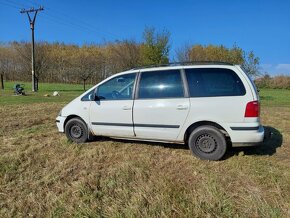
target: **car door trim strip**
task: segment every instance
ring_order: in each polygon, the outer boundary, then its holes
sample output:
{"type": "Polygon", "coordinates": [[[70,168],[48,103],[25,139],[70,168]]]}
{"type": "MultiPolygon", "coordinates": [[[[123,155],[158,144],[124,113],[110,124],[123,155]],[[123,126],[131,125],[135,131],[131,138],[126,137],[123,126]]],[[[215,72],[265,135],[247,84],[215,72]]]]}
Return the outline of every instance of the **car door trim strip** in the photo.
{"type": "Polygon", "coordinates": [[[98,125],[111,126],[115,126],[132,127],[144,127],[161,128],[178,128],[181,126],[177,125],[167,125],[151,124],[136,124],[132,125],[134,124],[124,123],[114,123],[98,122],[92,122],[92,125],[98,125]]]}
{"type": "Polygon", "coordinates": [[[166,125],[152,124],[134,124],[134,126],[139,127],[146,127],[161,128],[178,128],[181,126],[177,125],[166,125]]]}
{"type": "Polygon", "coordinates": [[[258,130],[259,128],[259,126],[255,126],[257,127],[231,127],[230,126],[231,130],[243,131],[254,130],[258,130]]]}

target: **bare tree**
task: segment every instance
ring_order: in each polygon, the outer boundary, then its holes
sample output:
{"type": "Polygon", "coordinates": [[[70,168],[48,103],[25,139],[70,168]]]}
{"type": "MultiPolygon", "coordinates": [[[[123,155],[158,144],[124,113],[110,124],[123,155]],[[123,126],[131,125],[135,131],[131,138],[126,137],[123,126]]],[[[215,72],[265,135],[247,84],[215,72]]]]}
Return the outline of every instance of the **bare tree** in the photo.
{"type": "MultiPolygon", "coordinates": [[[[35,67],[36,73],[35,71],[36,81],[36,85],[38,89],[38,81],[41,75],[46,71],[48,67],[47,62],[47,51],[46,51],[50,44],[46,43],[36,43],[35,48],[35,67]]],[[[20,43],[16,42],[12,42],[12,46],[18,54],[20,59],[18,60],[22,62],[23,71],[28,73],[26,74],[29,75],[31,67],[31,57],[30,53],[31,51],[31,47],[30,43],[24,42],[20,43]]]]}
{"type": "Polygon", "coordinates": [[[190,49],[191,49],[190,45],[186,44],[181,47],[177,49],[176,50],[176,57],[178,62],[189,62],[190,60],[190,49]]]}
{"type": "Polygon", "coordinates": [[[14,60],[13,54],[10,48],[6,45],[1,45],[0,48],[0,77],[1,89],[4,89],[4,78],[8,73],[12,73],[14,69],[13,66],[15,65],[13,64],[14,60]]]}

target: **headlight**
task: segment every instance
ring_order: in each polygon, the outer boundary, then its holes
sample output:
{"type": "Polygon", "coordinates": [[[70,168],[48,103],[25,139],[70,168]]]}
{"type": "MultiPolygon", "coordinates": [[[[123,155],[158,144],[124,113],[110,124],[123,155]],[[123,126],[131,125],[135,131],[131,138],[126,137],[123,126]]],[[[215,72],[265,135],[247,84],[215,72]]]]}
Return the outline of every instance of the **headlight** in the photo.
{"type": "Polygon", "coordinates": [[[59,111],[58,116],[61,116],[62,112],[62,110],[60,110],[60,113],[59,111]]]}

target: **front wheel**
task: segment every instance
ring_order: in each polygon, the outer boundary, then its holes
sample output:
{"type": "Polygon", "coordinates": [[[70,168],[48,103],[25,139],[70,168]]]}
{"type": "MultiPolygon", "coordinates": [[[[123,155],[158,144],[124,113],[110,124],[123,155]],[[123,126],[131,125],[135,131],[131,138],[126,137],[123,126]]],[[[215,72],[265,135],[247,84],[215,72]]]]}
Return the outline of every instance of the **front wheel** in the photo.
{"type": "Polygon", "coordinates": [[[213,161],[219,160],[223,157],[227,149],[227,145],[226,143],[225,136],[216,128],[212,126],[201,126],[193,130],[189,137],[188,144],[193,155],[201,159],[206,160],[215,160],[213,161]]]}
{"type": "Polygon", "coordinates": [[[86,125],[81,119],[77,118],[72,118],[66,123],[65,128],[65,133],[69,141],[75,142],[78,143],[83,143],[87,141],[88,139],[88,130],[86,125]]]}

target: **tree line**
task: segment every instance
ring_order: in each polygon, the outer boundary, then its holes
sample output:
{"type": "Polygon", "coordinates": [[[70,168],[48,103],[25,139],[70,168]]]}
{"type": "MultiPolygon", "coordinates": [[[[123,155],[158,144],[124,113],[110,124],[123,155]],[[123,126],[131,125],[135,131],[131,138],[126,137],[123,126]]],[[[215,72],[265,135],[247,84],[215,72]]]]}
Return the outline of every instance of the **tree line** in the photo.
{"type": "Polygon", "coordinates": [[[290,90],[290,77],[288,76],[283,75],[279,75],[272,77],[268,74],[266,74],[261,77],[260,77],[255,80],[255,84],[256,84],[258,88],[263,88],[280,89],[286,89],[290,90]]]}
{"type": "MultiPolygon", "coordinates": [[[[81,46],[77,45],[60,43],[38,42],[35,45],[35,54],[36,76],[38,81],[43,82],[74,83],[86,82],[94,84],[111,75],[124,70],[146,65],[164,64],[169,63],[170,59],[169,55],[170,49],[170,34],[167,30],[157,31],[153,28],[145,28],[142,41],[138,42],[134,40],[125,40],[99,44],[88,44],[81,46]]],[[[185,46],[177,50],[173,61],[183,62],[188,61],[222,61],[234,64],[242,64],[251,75],[255,76],[259,74],[259,58],[255,56],[253,52],[247,52],[235,45],[231,49],[224,46],[218,46],[210,45],[206,46],[198,45],[192,45],[190,46],[185,46]]],[[[27,42],[0,43],[0,72],[2,77],[6,80],[31,81],[31,43],[27,42]]]]}

